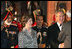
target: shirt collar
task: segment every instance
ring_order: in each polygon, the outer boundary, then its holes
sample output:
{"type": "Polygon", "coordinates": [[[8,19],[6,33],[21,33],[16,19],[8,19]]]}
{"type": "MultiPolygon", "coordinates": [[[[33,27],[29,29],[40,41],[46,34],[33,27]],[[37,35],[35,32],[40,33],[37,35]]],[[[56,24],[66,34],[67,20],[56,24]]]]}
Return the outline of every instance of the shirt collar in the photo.
{"type": "Polygon", "coordinates": [[[57,24],[60,28],[60,23],[58,22],[57,23],[57,24]]]}

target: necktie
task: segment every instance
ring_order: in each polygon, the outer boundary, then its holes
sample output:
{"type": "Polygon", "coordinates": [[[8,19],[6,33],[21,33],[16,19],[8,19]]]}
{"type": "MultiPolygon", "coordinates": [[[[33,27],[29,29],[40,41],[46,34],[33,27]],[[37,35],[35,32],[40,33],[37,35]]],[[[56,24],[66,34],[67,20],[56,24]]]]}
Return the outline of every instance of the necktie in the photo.
{"type": "Polygon", "coordinates": [[[62,24],[59,25],[62,26],[62,24]]]}

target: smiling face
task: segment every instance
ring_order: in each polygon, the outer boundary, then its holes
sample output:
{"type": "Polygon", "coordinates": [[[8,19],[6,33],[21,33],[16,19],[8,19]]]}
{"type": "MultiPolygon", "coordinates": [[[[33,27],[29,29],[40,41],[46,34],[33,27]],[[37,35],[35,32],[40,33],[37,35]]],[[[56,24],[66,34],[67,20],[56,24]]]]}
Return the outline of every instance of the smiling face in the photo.
{"type": "Polygon", "coordinates": [[[23,26],[24,27],[29,27],[27,28],[32,27],[33,22],[32,21],[32,16],[28,15],[23,15],[21,18],[21,23],[23,26]]]}
{"type": "Polygon", "coordinates": [[[31,18],[27,21],[26,26],[31,27],[32,27],[33,21],[32,23],[32,18],[31,18]]]}
{"type": "Polygon", "coordinates": [[[57,23],[58,21],[61,25],[64,21],[64,17],[65,18],[64,14],[62,12],[58,12],[56,16],[57,23]]]}

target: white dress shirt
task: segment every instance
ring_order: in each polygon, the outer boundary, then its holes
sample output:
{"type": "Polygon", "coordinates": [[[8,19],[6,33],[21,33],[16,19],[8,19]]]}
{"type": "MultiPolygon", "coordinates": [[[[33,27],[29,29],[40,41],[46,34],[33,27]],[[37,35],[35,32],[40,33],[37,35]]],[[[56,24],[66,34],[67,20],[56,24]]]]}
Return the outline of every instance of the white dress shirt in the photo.
{"type": "Polygon", "coordinates": [[[60,27],[60,25],[57,21],[57,24],[61,32],[62,26],[62,24],[60,27]]]}
{"type": "MultiPolygon", "coordinates": [[[[64,43],[60,43],[58,48],[63,48],[64,47],[64,43]]],[[[58,28],[59,26],[60,32],[62,29],[62,24],[60,27],[60,25],[57,21],[58,28]]]]}

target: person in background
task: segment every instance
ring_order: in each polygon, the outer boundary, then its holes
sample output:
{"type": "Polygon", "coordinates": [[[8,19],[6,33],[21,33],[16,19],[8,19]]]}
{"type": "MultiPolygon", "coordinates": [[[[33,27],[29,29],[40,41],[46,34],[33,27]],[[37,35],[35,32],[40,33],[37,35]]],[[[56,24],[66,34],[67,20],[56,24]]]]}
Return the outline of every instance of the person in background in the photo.
{"type": "Polygon", "coordinates": [[[34,1],[32,2],[31,3],[31,11],[32,13],[31,14],[33,17],[32,16],[33,20],[33,25],[31,26],[36,26],[37,22],[36,24],[36,18],[39,14],[40,16],[42,12],[42,10],[39,5],[39,2],[38,1],[34,1]]]}
{"type": "Polygon", "coordinates": [[[33,21],[32,23],[32,17],[27,15],[23,15],[25,16],[24,19],[23,24],[24,26],[22,30],[18,35],[18,44],[19,48],[38,48],[37,41],[36,31],[32,29],[32,25],[33,21]],[[24,22],[25,22],[25,23],[24,24],[24,22]]]}
{"type": "Polygon", "coordinates": [[[70,21],[71,19],[71,10],[68,10],[66,13],[67,16],[66,17],[67,21],[70,21]]]}
{"type": "Polygon", "coordinates": [[[8,48],[8,35],[6,31],[5,31],[10,25],[12,21],[11,15],[8,15],[8,17],[6,19],[3,23],[3,27],[1,31],[1,48],[8,48]]]}
{"type": "Polygon", "coordinates": [[[17,36],[18,30],[16,25],[12,24],[12,20],[13,20],[11,15],[8,15],[8,17],[4,22],[4,27],[2,31],[1,32],[2,46],[1,44],[2,48],[6,47],[7,48],[14,48],[14,46],[16,46],[18,42],[16,41],[18,41],[17,38],[18,40],[17,36]]]}
{"type": "Polygon", "coordinates": [[[48,35],[47,28],[42,24],[44,23],[43,20],[43,16],[41,15],[42,16],[37,16],[36,19],[37,25],[32,28],[37,31],[37,36],[38,48],[47,48],[48,44],[47,46],[48,43],[47,38],[47,33],[48,35]]]}

